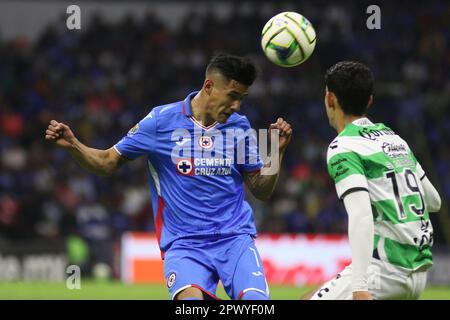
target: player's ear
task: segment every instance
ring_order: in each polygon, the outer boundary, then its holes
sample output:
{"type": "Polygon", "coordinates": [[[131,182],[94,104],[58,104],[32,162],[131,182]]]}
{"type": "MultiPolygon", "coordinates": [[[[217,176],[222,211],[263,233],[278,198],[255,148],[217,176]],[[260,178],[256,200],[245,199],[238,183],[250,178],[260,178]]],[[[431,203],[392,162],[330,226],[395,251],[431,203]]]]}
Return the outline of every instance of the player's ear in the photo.
{"type": "Polygon", "coordinates": [[[214,82],[210,79],[205,79],[203,87],[205,92],[209,95],[211,94],[214,86],[214,82]]]}
{"type": "Polygon", "coordinates": [[[332,109],[334,110],[336,105],[336,101],[337,99],[334,93],[327,90],[326,93],[325,98],[327,107],[332,109]]]}
{"type": "Polygon", "coordinates": [[[370,95],[368,102],[367,109],[371,107],[373,103],[373,95],[370,95]]]}

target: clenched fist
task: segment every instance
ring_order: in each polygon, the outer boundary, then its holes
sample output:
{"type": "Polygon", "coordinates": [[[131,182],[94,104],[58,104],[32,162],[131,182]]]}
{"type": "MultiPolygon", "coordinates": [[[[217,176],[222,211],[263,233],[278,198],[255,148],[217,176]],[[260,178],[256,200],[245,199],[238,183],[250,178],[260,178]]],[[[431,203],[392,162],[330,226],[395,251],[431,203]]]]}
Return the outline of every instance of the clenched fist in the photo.
{"type": "Polygon", "coordinates": [[[58,122],[54,120],[51,120],[49,125],[46,131],[45,138],[50,141],[54,142],[57,145],[61,147],[67,148],[72,146],[76,139],[74,135],[69,126],[68,126],[63,123],[58,122]]]}
{"type": "Polygon", "coordinates": [[[279,131],[279,149],[282,153],[283,152],[289,143],[291,139],[292,135],[292,130],[291,125],[282,118],[278,118],[276,123],[274,123],[270,124],[269,128],[269,132],[274,129],[278,129],[279,131]]]}

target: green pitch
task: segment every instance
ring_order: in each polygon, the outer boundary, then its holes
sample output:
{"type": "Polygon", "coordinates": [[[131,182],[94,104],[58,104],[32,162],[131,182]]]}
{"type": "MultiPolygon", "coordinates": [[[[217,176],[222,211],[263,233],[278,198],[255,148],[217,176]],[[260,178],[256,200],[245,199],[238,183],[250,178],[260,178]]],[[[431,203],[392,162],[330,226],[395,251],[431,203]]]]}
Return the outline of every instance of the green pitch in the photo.
{"type": "MultiPolygon", "coordinates": [[[[163,285],[125,285],[119,282],[109,282],[81,281],[81,289],[77,290],[71,290],[67,289],[65,283],[25,283],[21,282],[11,283],[0,283],[0,300],[11,299],[92,299],[98,300],[103,299],[134,299],[165,300],[170,298],[166,289],[163,285]]],[[[272,299],[277,300],[298,300],[302,295],[310,290],[310,288],[304,287],[300,288],[284,286],[271,286],[272,299]]],[[[420,299],[445,300],[450,300],[450,287],[428,287],[422,295],[420,299]]],[[[222,287],[219,287],[217,294],[221,299],[228,299],[222,287]]]]}

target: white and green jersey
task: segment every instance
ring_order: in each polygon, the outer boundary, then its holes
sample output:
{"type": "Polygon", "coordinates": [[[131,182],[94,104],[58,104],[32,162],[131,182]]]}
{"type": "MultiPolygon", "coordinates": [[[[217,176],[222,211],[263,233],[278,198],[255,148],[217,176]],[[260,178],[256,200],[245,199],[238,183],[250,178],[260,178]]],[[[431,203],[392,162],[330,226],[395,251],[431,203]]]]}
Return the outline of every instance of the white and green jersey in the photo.
{"type": "Polygon", "coordinates": [[[381,123],[374,124],[365,117],[348,124],[345,128],[330,145],[327,154],[327,161],[328,171],[335,183],[338,196],[341,200],[349,193],[360,190],[365,190],[369,192],[375,229],[374,244],[374,256],[393,265],[411,270],[415,270],[421,267],[428,267],[432,265],[431,247],[433,242],[433,230],[424,199],[424,193],[421,180],[426,176],[407,143],[392,130],[381,123]]]}

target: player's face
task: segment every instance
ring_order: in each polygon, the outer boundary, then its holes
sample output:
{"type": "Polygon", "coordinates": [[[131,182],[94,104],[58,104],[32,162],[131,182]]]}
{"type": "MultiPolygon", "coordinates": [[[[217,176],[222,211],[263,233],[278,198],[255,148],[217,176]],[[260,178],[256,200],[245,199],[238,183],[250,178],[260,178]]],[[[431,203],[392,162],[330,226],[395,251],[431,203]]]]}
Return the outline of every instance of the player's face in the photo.
{"type": "Polygon", "coordinates": [[[234,80],[228,81],[224,80],[215,82],[210,96],[209,103],[209,112],[211,117],[216,121],[220,123],[225,123],[230,116],[235,112],[238,112],[240,109],[241,102],[244,97],[248,95],[248,86],[242,84],[234,80]]]}

